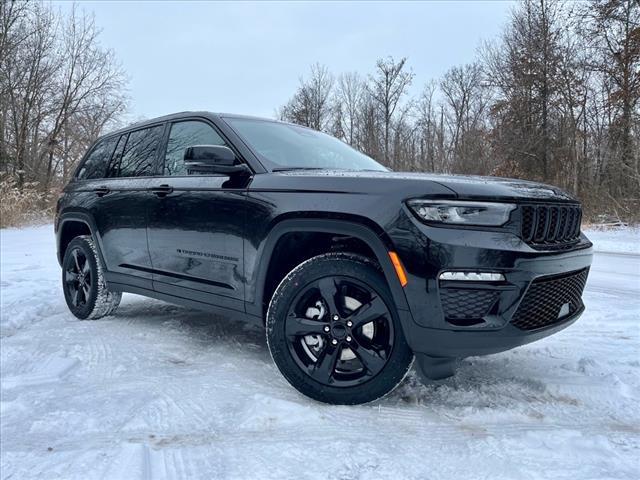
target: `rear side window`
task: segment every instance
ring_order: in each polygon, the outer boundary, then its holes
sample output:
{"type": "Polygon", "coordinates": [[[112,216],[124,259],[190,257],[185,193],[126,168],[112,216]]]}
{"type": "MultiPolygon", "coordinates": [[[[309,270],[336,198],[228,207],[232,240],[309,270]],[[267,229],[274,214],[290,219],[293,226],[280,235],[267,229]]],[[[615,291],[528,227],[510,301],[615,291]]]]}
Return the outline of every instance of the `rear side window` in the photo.
{"type": "Polygon", "coordinates": [[[79,180],[104,178],[109,160],[114,149],[118,138],[116,137],[112,137],[98,142],[89,154],[79,171],[77,177],[79,180]]]}
{"type": "Polygon", "coordinates": [[[117,170],[119,167],[120,163],[129,134],[125,132],[119,139],[114,151],[112,155],[111,161],[107,175],[109,177],[113,177],[117,176],[117,170]]]}
{"type": "Polygon", "coordinates": [[[161,142],[164,126],[156,126],[149,128],[135,131],[121,137],[117,150],[113,157],[112,163],[110,167],[109,176],[114,177],[133,177],[153,175],[155,172],[155,163],[157,150],[161,142]]]}
{"type": "Polygon", "coordinates": [[[187,171],[184,165],[184,152],[187,147],[198,145],[227,145],[221,137],[211,126],[206,123],[199,121],[184,121],[172,124],[166,151],[164,167],[164,174],[170,176],[183,175],[187,175],[187,171]]]}

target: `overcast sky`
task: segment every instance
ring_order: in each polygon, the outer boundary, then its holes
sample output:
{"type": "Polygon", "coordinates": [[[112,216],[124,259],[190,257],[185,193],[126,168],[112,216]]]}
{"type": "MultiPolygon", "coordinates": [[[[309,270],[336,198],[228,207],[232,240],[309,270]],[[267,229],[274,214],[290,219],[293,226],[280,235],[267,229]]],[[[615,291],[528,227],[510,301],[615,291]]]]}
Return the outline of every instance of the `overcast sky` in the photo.
{"type": "MultiPolygon", "coordinates": [[[[429,79],[438,78],[451,66],[472,61],[481,41],[496,37],[507,20],[512,3],[507,1],[393,2],[216,2],[86,2],[80,2],[80,7],[94,12],[97,25],[102,29],[101,44],[114,50],[130,79],[131,119],[147,118],[185,110],[204,110],[247,114],[272,117],[294,92],[301,75],[306,75],[311,64],[317,62],[324,64],[335,74],[346,71],[356,71],[364,75],[372,72],[376,59],[383,56],[406,57],[415,74],[413,92],[418,92],[429,79]]],[[[62,9],[70,9],[70,3],[58,3],[62,9]]]]}

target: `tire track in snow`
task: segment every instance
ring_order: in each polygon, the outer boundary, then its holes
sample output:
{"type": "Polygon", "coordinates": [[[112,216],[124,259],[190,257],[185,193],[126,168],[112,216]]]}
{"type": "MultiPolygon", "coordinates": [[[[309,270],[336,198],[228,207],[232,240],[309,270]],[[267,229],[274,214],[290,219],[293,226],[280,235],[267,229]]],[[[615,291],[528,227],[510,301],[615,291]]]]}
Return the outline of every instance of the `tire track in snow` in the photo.
{"type": "MultiPolygon", "coordinates": [[[[268,358],[262,334],[248,332],[225,317],[213,319],[209,315],[127,295],[119,315],[96,322],[78,322],[68,314],[59,290],[59,272],[50,231],[46,241],[35,239],[34,259],[26,258],[28,263],[45,265],[44,270],[21,270],[22,256],[10,265],[3,282],[2,324],[17,319],[15,334],[2,338],[2,379],[32,374],[51,357],[76,357],[81,365],[51,384],[19,385],[2,391],[2,476],[14,478],[107,478],[120,464],[146,478],[248,478],[252,477],[327,478],[510,478],[536,478],[542,471],[559,478],[637,477],[637,453],[640,449],[639,411],[633,400],[639,393],[637,348],[637,300],[627,292],[633,278],[625,275],[634,264],[636,255],[600,256],[589,277],[602,292],[586,289],[588,311],[580,322],[554,337],[514,351],[468,362],[452,382],[424,388],[413,378],[377,407],[329,407],[305,400],[286,384],[268,358]],[[25,301],[24,288],[30,285],[37,300],[25,301]]],[[[138,478],[128,472],[119,478],[138,478]]]]}
{"type": "Polygon", "coordinates": [[[121,450],[108,467],[102,476],[103,480],[114,480],[131,479],[152,480],[149,447],[143,444],[126,443],[121,446],[121,450]]]}
{"type": "MultiPolygon", "coordinates": [[[[92,433],[61,439],[55,435],[27,434],[28,441],[14,441],[3,446],[4,452],[27,452],[39,447],[50,446],[59,451],[80,450],[92,449],[97,450],[107,450],[126,445],[143,445],[155,450],[166,448],[184,448],[206,446],[223,446],[227,448],[240,448],[248,443],[280,443],[290,445],[294,440],[297,449],[308,443],[314,445],[324,441],[329,446],[336,437],[336,425],[332,423],[322,426],[304,426],[305,436],[300,436],[300,426],[292,428],[213,431],[191,430],[157,433],[151,433],[147,430],[138,432],[129,431],[124,435],[92,433]]],[[[549,424],[513,422],[505,423],[482,423],[466,421],[444,424],[407,424],[400,435],[396,429],[397,425],[393,420],[383,425],[375,425],[376,435],[367,440],[373,442],[404,441],[417,438],[429,442],[447,442],[460,441],[462,433],[466,440],[493,438],[519,437],[529,433],[538,433],[551,434],[555,432],[568,431],[578,432],[585,436],[604,435],[613,435],[623,432],[640,433],[640,426],[615,422],[595,423],[557,423],[549,424]]],[[[353,441],[347,431],[340,435],[342,440],[353,441]]],[[[371,426],[371,418],[364,417],[359,419],[371,426]]],[[[365,441],[359,437],[358,441],[365,441]]]]}
{"type": "Polygon", "coordinates": [[[70,372],[80,365],[80,361],[75,358],[59,358],[53,357],[44,365],[32,372],[14,376],[4,377],[1,383],[3,389],[12,389],[20,387],[29,387],[58,382],[70,374],[70,372]]]}
{"type": "Polygon", "coordinates": [[[195,452],[184,449],[158,449],[144,443],[123,443],[118,449],[117,454],[111,458],[109,463],[102,476],[102,480],[121,480],[126,479],[131,480],[174,479],[197,478],[203,463],[211,465],[207,458],[195,452]]]}

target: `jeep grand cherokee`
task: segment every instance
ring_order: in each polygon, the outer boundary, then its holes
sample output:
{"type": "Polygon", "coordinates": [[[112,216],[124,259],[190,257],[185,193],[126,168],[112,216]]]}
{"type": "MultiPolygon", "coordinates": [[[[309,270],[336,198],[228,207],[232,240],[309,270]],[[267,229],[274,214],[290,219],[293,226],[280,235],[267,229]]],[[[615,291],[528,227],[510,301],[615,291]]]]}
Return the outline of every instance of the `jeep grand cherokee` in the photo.
{"type": "Polygon", "coordinates": [[[581,298],[592,257],[591,242],[580,232],[581,206],[575,198],[555,187],[527,181],[485,177],[395,173],[335,138],[297,125],[235,115],[187,112],[150,120],[104,136],[90,148],[58,201],[56,229],[64,295],[70,311],[80,319],[95,319],[115,312],[123,292],[131,292],[175,303],[265,322],[268,347],[277,367],[292,386],[312,398],[328,403],[349,404],[368,402],[387,394],[402,381],[415,356],[420,373],[431,379],[453,375],[456,359],[503,351],[548,336],[570,325],[584,310],[581,298]]]}

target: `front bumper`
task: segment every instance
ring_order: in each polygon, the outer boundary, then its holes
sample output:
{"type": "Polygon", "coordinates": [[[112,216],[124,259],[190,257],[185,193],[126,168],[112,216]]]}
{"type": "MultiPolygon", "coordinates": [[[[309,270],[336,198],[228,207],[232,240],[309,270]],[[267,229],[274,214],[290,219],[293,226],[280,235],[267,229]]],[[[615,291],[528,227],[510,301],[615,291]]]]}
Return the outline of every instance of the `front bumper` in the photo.
{"type": "MultiPolygon", "coordinates": [[[[408,214],[390,233],[390,237],[407,271],[408,283],[404,290],[410,311],[399,311],[407,340],[414,352],[437,357],[462,357],[495,353],[538,340],[565,328],[576,320],[584,310],[581,302],[575,302],[561,317],[539,325],[529,323],[525,329],[514,317],[519,307],[532,285],[569,273],[582,273],[585,278],[593,256],[591,242],[582,234],[580,243],[569,251],[549,252],[535,250],[512,233],[495,231],[491,232],[467,229],[433,227],[424,225],[408,214]],[[505,278],[505,282],[438,281],[440,273],[447,270],[463,270],[502,273],[505,278]],[[467,305],[473,312],[469,315],[464,311],[467,305]]],[[[549,298],[553,299],[553,290],[549,298]]]]}

